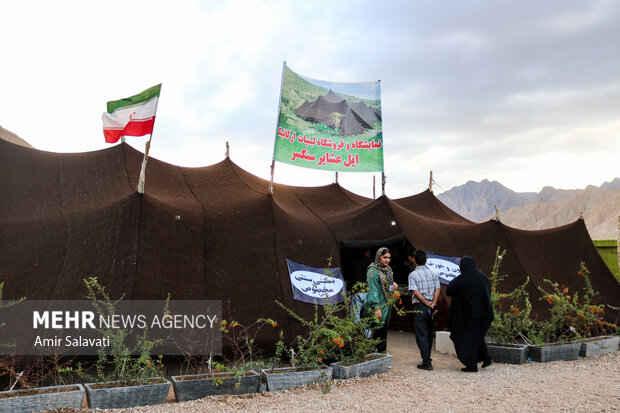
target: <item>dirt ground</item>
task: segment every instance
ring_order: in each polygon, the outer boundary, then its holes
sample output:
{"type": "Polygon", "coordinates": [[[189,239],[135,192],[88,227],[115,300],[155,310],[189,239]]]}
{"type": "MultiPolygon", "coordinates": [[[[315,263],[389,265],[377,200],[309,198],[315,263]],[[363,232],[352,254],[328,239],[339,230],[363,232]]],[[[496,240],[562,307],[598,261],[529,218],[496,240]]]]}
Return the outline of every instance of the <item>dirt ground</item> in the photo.
{"type": "Polygon", "coordinates": [[[555,412],[620,412],[620,351],[577,360],[546,363],[528,362],[522,365],[513,365],[496,363],[476,373],[464,373],[460,371],[461,365],[455,356],[432,352],[434,371],[423,371],[416,368],[421,359],[412,333],[390,331],[388,337],[388,352],[393,355],[392,367],[388,373],[362,379],[335,380],[328,386],[316,385],[279,392],[237,396],[216,396],[194,401],[120,410],[126,412],[264,412],[361,412],[418,412],[422,411],[441,412],[555,412]]]}

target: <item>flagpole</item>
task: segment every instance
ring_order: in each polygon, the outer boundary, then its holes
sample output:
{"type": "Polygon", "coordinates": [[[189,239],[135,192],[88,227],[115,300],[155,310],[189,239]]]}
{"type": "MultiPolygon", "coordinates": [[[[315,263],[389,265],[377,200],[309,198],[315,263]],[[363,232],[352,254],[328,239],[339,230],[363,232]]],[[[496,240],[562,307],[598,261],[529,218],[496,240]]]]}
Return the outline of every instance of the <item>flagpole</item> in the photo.
{"type": "Polygon", "coordinates": [[[138,194],[142,195],[144,194],[145,180],[145,173],[150,147],[151,140],[152,138],[152,134],[151,134],[148,141],[146,142],[145,147],[145,153],[143,161],[141,167],[137,189],[138,194]]]}
{"type": "MultiPolygon", "coordinates": [[[[382,164],[383,169],[381,172],[381,180],[382,196],[385,196],[385,189],[386,177],[384,169],[384,167],[382,164]]],[[[379,92],[380,94],[381,86],[381,81],[379,78],[378,82],[379,86],[379,92]]],[[[383,148],[382,151],[383,153],[383,148]]]]}
{"type": "MultiPolygon", "coordinates": [[[[276,121],[274,139],[277,139],[278,127],[281,108],[281,105],[283,89],[284,76],[285,76],[286,61],[283,61],[283,65],[281,83],[280,95],[279,99],[277,117],[276,121]]],[[[269,194],[272,195],[273,193],[274,174],[275,164],[275,141],[274,143],[274,152],[272,160],[271,169],[271,178],[269,186],[269,194]]]]}
{"type": "Polygon", "coordinates": [[[107,142],[114,143],[120,138],[121,144],[125,144],[125,136],[144,136],[148,134],[149,138],[145,145],[145,151],[137,186],[137,192],[140,196],[144,193],[145,181],[145,174],[154,127],[158,102],[161,89],[161,83],[145,90],[138,94],[129,97],[114,101],[107,102],[107,111],[102,115],[104,136],[107,142]]]}

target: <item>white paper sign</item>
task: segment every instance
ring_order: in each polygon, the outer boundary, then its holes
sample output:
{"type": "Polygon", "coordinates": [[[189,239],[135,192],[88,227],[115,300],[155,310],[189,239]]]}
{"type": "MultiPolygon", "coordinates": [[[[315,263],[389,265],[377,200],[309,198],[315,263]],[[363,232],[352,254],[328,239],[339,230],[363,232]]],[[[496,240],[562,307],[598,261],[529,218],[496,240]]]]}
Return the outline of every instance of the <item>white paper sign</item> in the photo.
{"type": "Polygon", "coordinates": [[[289,275],[293,286],[301,291],[305,294],[317,298],[322,298],[331,297],[341,292],[344,284],[341,279],[313,272],[305,271],[295,271],[289,275]]]}
{"type": "Polygon", "coordinates": [[[429,257],[427,260],[426,266],[438,275],[440,281],[444,281],[444,283],[448,283],[460,275],[460,265],[449,261],[438,258],[433,258],[429,257]]]}

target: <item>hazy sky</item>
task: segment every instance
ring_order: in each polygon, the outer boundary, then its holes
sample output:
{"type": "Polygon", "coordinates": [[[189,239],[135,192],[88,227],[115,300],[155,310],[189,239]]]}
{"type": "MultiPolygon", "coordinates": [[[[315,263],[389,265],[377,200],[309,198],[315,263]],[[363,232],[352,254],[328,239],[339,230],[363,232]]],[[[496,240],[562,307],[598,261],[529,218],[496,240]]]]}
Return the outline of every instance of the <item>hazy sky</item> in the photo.
{"type": "MultiPolygon", "coordinates": [[[[495,179],[515,191],[538,191],[545,185],[568,189],[609,181],[620,173],[620,1],[572,0],[470,1],[189,1],[0,1],[0,124],[37,148],[57,152],[78,152],[105,149],[101,117],[108,101],[130,96],[156,84],[163,83],[150,155],[169,163],[186,166],[207,166],[223,160],[226,140],[230,142],[232,160],[251,173],[268,179],[273,150],[283,61],[295,72],[316,79],[345,82],[381,80],[384,150],[388,197],[396,198],[425,191],[431,169],[441,192],[470,180],[495,179]]],[[[333,182],[333,174],[276,163],[275,182],[297,185],[324,185],[333,182]]],[[[369,197],[372,193],[372,173],[340,173],[339,182],[348,189],[369,197]]],[[[128,138],[130,144],[143,152],[145,138],[128,138]]]]}

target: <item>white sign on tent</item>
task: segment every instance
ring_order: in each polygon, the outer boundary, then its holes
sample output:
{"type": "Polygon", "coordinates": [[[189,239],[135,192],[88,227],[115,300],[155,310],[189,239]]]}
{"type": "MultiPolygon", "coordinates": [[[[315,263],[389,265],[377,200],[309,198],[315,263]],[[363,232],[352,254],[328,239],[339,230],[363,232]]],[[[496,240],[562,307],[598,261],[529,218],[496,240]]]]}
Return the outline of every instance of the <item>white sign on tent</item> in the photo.
{"type": "Polygon", "coordinates": [[[427,253],[427,261],[426,266],[437,274],[442,284],[449,284],[452,280],[460,275],[460,258],[431,253],[427,253]]]}

